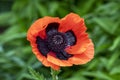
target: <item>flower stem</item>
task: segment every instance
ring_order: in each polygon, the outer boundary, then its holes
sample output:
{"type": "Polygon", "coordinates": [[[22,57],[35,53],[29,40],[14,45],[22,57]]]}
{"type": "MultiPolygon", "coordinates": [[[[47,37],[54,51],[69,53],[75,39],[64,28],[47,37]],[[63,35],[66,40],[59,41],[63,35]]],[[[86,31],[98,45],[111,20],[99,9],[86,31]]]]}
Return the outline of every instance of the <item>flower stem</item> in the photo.
{"type": "Polygon", "coordinates": [[[52,80],[58,80],[58,75],[57,77],[58,72],[55,70],[51,68],[51,70],[52,80]]]}

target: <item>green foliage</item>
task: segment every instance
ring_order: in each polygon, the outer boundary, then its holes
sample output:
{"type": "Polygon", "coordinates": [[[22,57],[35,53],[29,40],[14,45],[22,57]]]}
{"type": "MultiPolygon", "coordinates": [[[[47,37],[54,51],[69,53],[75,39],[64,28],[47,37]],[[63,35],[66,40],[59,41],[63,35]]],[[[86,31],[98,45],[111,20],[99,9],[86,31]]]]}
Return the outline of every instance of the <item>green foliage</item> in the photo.
{"type": "Polygon", "coordinates": [[[30,67],[29,66],[29,71],[31,74],[33,79],[36,80],[47,80],[43,77],[44,76],[40,74],[34,70],[30,67]]]}
{"type": "Polygon", "coordinates": [[[95,56],[93,60],[87,64],[78,66],[74,66],[65,68],[61,68],[61,71],[59,75],[59,80],[119,80],[120,78],[120,44],[119,46],[120,40],[120,0],[61,0],[63,1],[57,0],[13,0],[1,0],[0,3],[0,80],[32,80],[36,79],[44,80],[44,77],[47,79],[45,80],[51,80],[50,70],[42,65],[36,58],[32,52],[31,47],[29,43],[26,39],[26,33],[31,24],[37,19],[41,17],[48,16],[52,16],[63,17],[68,14],[68,13],[73,12],[78,14],[85,19],[86,25],[88,29],[87,31],[92,39],[95,45],[95,56]],[[30,66],[33,68],[30,68],[28,73],[28,66],[30,66]],[[43,77],[44,76],[39,76],[39,73],[43,75],[45,76],[43,77]],[[31,73],[32,77],[30,76],[29,72],[31,73]],[[35,69],[36,71],[32,70],[35,69]]]}
{"type": "Polygon", "coordinates": [[[54,80],[59,80],[58,75],[60,72],[60,70],[58,70],[58,71],[51,68],[51,72],[52,78],[54,80]]]}

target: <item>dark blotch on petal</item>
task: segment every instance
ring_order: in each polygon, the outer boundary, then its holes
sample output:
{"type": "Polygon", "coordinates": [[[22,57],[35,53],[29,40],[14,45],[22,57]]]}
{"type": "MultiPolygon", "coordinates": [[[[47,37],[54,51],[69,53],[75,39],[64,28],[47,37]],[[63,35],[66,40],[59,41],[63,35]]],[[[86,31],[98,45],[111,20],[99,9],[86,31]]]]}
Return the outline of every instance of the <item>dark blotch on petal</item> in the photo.
{"type": "Polygon", "coordinates": [[[72,54],[68,54],[67,52],[63,50],[63,51],[60,52],[67,58],[72,57],[72,54]]]}
{"type": "Polygon", "coordinates": [[[62,50],[61,52],[55,54],[58,56],[56,57],[62,60],[69,60],[67,59],[73,56],[72,54],[68,54],[66,51],[62,50]]]}
{"type": "Polygon", "coordinates": [[[61,60],[67,60],[69,58],[66,58],[63,54],[59,53],[56,53],[56,57],[60,59],[61,60]]]}
{"type": "Polygon", "coordinates": [[[47,55],[49,52],[50,51],[47,46],[45,40],[44,40],[40,37],[39,36],[37,37],[36,38],[37,47],[40,52],[43,56],[47,56],[47,55]]]}
{"type": "Polygon", "coordinates": [[[71,30],[70,30],[65,33],[65,34],[68,40],[68,45],[70,45],[71,46],[76,44],[76,37],[73,31],[71,30]]]}
{"type": "Polygon", "coordinates": [[[49,35],[54,34],[52,33],[58,32],[59,23],[55,22],[51,23],[49,23],[46,29],[46,34],[49,35]]]}

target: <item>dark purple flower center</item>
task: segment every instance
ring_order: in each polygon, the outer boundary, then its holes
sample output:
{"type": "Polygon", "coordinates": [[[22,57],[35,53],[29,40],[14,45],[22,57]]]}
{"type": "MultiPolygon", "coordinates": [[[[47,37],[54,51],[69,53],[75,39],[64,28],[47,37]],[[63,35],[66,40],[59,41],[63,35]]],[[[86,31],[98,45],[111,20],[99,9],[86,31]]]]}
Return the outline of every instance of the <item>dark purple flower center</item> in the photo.
{"type": "Polygon", "coordinates": [[[38,49],[41,53],[43,55],[47,57],[47,54],[51,51],[55,53],[56,57],[62,60],[66,60],[71,57],[72,57],[72,55],[66,52],[64,49],[69,46],[75,45],[76,41],[76,38],[72,30],[68,31],[65,33],[58,32],[59,23],[53,22],[55,23],[52,23],[48,24],[47,28],[46,29],[46,35],[47,35],[45,39],[43,39],[39,37],[36,38],[36,41],[38,49]]]}
{"type": "Polygon", "coordinates": [[[58,45],[64,42],[63,36],[59,34],[55,35],[53,35],[52,40],[54,43],[54,44],[58,45]]]}
{"type": "Polygon", "coordinates": [[[46,39],[46,41],[48,45],[47,45],[50,50],[56,53],[59,52],[60,52],[60,51],[65,49],[67,45],[67,40],[64,34],[59,32],[57,32],[51,35],[48,35],[46,39]]]}

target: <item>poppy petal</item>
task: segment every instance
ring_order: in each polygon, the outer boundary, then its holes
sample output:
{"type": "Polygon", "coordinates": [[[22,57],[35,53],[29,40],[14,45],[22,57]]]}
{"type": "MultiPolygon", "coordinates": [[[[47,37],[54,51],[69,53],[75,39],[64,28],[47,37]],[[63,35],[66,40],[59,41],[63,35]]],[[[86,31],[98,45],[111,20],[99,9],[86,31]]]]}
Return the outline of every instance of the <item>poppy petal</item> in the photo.
{"type": "Polygon", "coordinates": [[[41,64],[43,64],[48,67],[50,67],[56,70],[59,70],[61,68],[59,66],[52,63],[47,60],[46,57],[41,54],[40,53],[37,49],[37,48],[34,47],[32,50],[36,56],[39,61],[43,63],[41,64]]]}
{"type": "Polygon", "coordinates": [[[76,44],[73,46],[66,48],[66,52],[70,53],[71,54],[79,54],[85,51],[86,50],[86,46],[87,48],[90,41],[88,37],[88,34],[85,33],[86,29],[84,22],[84,19],[79,17],[79,15],[72,13],[71,13],[69,14],[66,16],[64,16],[66,17],[62,19],[61,22],[59,29],[60,32],[66,32],[70,30],[73,31],[74,35],[75,33],[76,40],[76,44]]]}
{"type": "Polygon", "coordinates": [[[46,37],[45,29],[49,23],[55,22],[59,23],[60,21],[61,20],[57,17],[58,18],[49,17],[45,17],[41,19],[39,19],[33,23],[31,27],[29,29],[27,33],[27,40],[29,40],[31,44],[32,48],[32,50],[38,59],[40,61],[46,66],[52,67],[54,69],[58,70],[60,67],[48,61],[45,56],[42,55],[39,51],[37,47],[36,41],[36,37],[39,36],[43,39],[46,37]]]}
{"type": "Polygon", "coordinates": [[[70,30],[65,33],[65,34],[67,38],[68,44],[70,46],[77,44],[76,43],[76,38],[72,30],[70,30]]]}
{"type": "Polygon", "coordinates": [[[47,56],[48,52],[50,52],[50,51],[47,46],[46,42],[40,37],[37,37],[36,41],[38,50],[39,50],[39,53],[40,51],[43,56],[47,56]]]}
{"type": "Polygon", "coordinates": [[[94,46],[92,42],[91,42],[86,50],[86,51],[81,54],[76,54],[72,57],[68,59],[70,60],[67,60],[72,63],[77,65],[80,64],[84,64],[88,62],[92,59],[93,59],[94,55],[94,46]]]}
{"type": "Polygon", "coordinates": [[[53,34],[58,31],[59,23],[55,22],[51,23],[49,23],[46,29],[46,34],[49,35],[53,34]]]}
{"type": "Polygon", "coordinates": [[[52,63],[59,66],[72,66],[72,64],[66,60],[61,60],[57,58],[55,58],[57,57],[50,55],[54,53],[50,52],[47,56],[47,60],[52,63]]]}
{"type": "Polygon", "coordinates": [[[61,51],[56,53],[57,58],[61,59],[62,60],[69,60],[67,59],[73,56],[73,55],[67,53],[67,52],[63,50],[61,51]]]}
{"type": "Polygon", "coordinates": [[[29,40],[29,41],[35,41],[36,40],[36,38],[40,34],[40,31],[42,31],[41,33],[44,35],[44,36],[41,37],[45,37],[45,31],[44,31],[45,29],[49,23],[53,23],[53,22],[56,22],[59,23],[60,22],[60,19],[57,16],[56,18],[53,18],[53,17],[47,17],[47,16],[41,19],[38,19],[37,21],[35,21],[29,29],[27,33],[27,40],[29,40]],[[44,32],[43,31],[44,31],[44,32]],[[34,38],[35,38],[35,39],[34,38]]]}
{"type": "MultiPolygon", "coordinates": [[[[77,38],[77,42],[76,42],[76,45],[73,46],[70,46],[70,47],[66,48],[66,52],[70,53],[70,54],[80,54],[85,51],[89,45],[90,42],[90,39],[88,38],[88,34],[87,33],[86,34],[84,33],[84,34],[79,35],[79,38],[77,38]]],[[[77,37],[78,37],[78,36],[77,37]]]]}
{"type": "Polygon", "coordinates": [[[77,28],[79,28],[78,31],[81,30],[79,31],[85,32],[86,31],[86,27],[84,26],[80,26],[83,25],[84,19],[79,16],[79,15],[72,13],[71,13],[69,14],[63,18],[61,20],[60,26],[58,31],[63,32],[65,32],[72,29],[73,28],[79,27],[77,28]]]}

